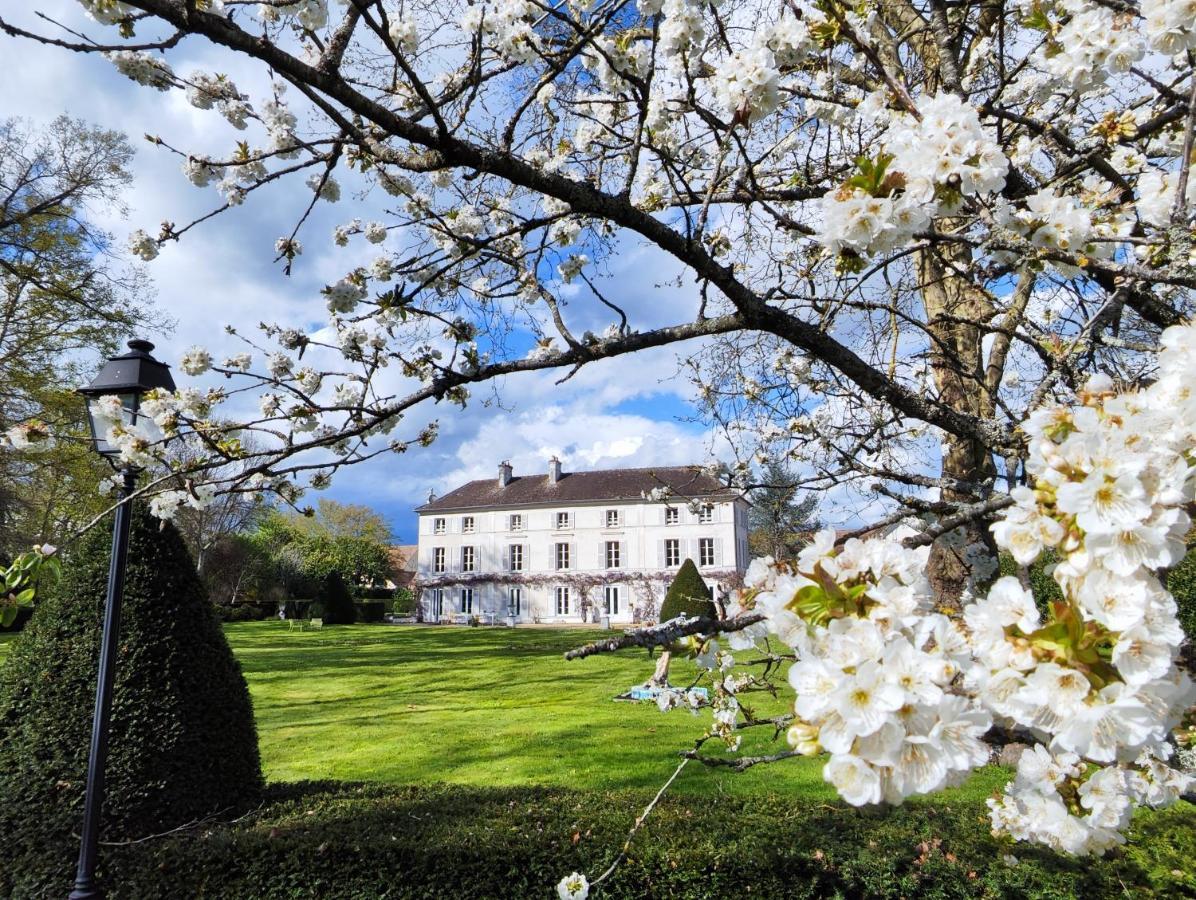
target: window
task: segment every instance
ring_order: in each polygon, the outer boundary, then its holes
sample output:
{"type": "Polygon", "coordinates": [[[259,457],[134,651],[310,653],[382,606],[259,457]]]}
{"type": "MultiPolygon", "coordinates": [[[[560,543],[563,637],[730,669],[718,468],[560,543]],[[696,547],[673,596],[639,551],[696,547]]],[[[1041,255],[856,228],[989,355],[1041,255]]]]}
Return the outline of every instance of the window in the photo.
{"type": "Polygon", "coordinates": [[[665,512],[665,525],[676,525],[679,521],[679,509],[676,507],[666,507],[665,512]]]}
{"type": "Polygon", "coordinates": [[[521,601],[522,589],[517,587],[511,587],[508,593],[508,615],[517,616],[521,615],[521,601]]]}
{"type": "Polygon", "coordinates": [[[621,522],[620,510],[606,510],[606,528],[615,528],[620,526],[621,522]]]}
{"type": "Polygon", "coordinates": [[[710,504],[703,504],[700,508],[698,518],[699,523],[708,524],[713,522],[713,517],[714,507],[710,504]]]}
{"type": "Polygon", "coordinates": [[[607,568],[621,568],[621,543],[618,541],[607,541],[605,544],[605,559],[607,568]]]}
{"type": "Polygon", "coordinates": [[[566,570],[570,568],[570,545],[567,543],[557,543],[555,546],[555,555],[556,569],[561,570],[566,570]]]}
{"type": "Polygon", "coordinates": [[[473,516],[465,516],[462,520],[462,533],[474,533],[475,527],[475,521],[473,516]]]}
{"type": "Polygon", "coordinates": [[[699,565],[703,567],[711,566],[715,565],[715,543],[713,538],[701,538],[699,541],[699,565]]]}
{"type": "Polygon", "coordinates": [[[556,515],[556,529],[568,529],[570,526],[570,512],[558,512],[556,515]]]}
{"type": "Polygon", "coordinates": [[[523,514],[510,514],[508,524],[510,531],[522,531],[524,526],[523,514]]]}
{"type": "Polygon", "coordinates": [[[475,569],[475,548],[472,546],[463,546],[461,549],[462,572],[473,572],[475,569]]]}
{"type": "Polygon", "coordinates": [[[444,547],[437,547],[433,549],[433,572],[437,573],[441,573],[445,572],[445,556],[446,552],[444,547]]]}
{"type": "Polygon", "coordinates": [[[462,588],[460,596],[461,600],[461,612],[465,614],[472,614],[473,610],[474,592],[473,588],[462,588]]]}
{"type": "Polygon", "coordinates": [[[433,530],[434,534],[446,534],[446,518],[435,518],[433,521],[433,530]]]}
{"type": "Polygon", "coordinates": [[[680,565],[680,541],[677,539],[667,539],[665,542],[665,565],[668,567],[675,567],[680,565]]]}
{"type": "Polygon", "coordinates": [[[523,546],[519,544],[513,544],[508,546],[508,569],[514,572],[523,571],[523,546]]]}
{"type": "Polygon", "coordinates": [[[433,613],[434,617],[438,618],[443,615],[444,597],[445,592],[444,589],[436,589],[432,592],[433,608],[433,613]]]}
{"type": "Polygon", "coordinates": [[[611,585],[604,588],[604,612],[608,615],[618,615],[620,611],[620,587],[611,585]]]}
{"type": "Polygon", "coordinates": [[[556,615],[561,616],[568,615],[570,611],[570,589],[566,586],[559,586],[555,590],[556,615]]]}

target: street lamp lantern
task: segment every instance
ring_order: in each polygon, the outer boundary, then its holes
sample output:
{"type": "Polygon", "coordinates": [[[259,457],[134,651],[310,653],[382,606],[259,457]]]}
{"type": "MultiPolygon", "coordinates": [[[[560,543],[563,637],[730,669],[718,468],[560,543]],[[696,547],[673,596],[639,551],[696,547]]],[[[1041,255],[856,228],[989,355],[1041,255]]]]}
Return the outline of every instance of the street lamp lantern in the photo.
{"type": "Polygon", "coordinates": [[[101,403],[105,397],[119,397],[124,423],[128,426],[144,425],[139,414],[142,395],[153,389],[175,390],[168,366],[152,357],[153,344],[140,339],[128,342],[128,352],[109,359],[91,384],[78,390],[86,398],[88,418],[95,449],[120,471],[121,477],[114,520],[112,548],[101,641],[92,734],[89,755],[81,843],[74,888],[69,900],[93,900],[104,897],[95,880],[101,810],[103,801],[105,765],[124,579],[131,521],[128,501],[135,489],[137,469],[134,465],[118,466],[119,450],[106,440],[110,420],[101,403]]]}
{"type": "Polygon", "coordinates": [[[100,405],[101,399],[113,395],[120,399],[125,424],[131,426],[141,424],[139,413],[141,396],[152,389],[175,390],[175,385],[168,365],[157,360],[150,354],[155,345],[145,340],[130,340],[127,353],[112,357],[106,362],[95,379],[87,386],[78,390],[86,399],[88,420],[95,448],[102,455],[111,460],[119,455],[119,449],[111,445],[106,438],[110,419],[106,417],[100,405]]]}

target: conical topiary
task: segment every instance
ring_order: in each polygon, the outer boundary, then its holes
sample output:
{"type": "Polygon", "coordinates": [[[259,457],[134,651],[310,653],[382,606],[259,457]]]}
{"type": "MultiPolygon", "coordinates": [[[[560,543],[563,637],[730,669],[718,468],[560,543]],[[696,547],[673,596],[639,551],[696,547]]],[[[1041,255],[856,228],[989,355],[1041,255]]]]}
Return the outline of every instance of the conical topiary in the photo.
{"type": "MultiPolygon", "coordinates": [[[[222,815],[258,801],[264,784],[248,688],[177,529],[134,508],[110,724],[102,839],[145,836],[212,815],[222,815]]],[[[0,672],[0,833],[5,835],[0,894],[35,893],[39,877],[56,877],[58,886],[69,885],[74,839],[80,829],[110,548],[110,535],[97,528],[68,556],[62,581],[39,605],[0,672]]]]}
{"type": "Polygon", "coordinates": [[[317,599],[322,612],[323,622],[330,625],[341,624],[353,624],[356,620],[356,608],[351,595],[341,575],[334,571],[327,574],[323,580],[317,599]]]}
{"type": "Polygon", "coordinates": [[[659,614],[659,620],[663,622],[675,618],[683,613],[688,617],[716,617],[716,610],[711,598],[710,592],[692,559],[687,558],[682,564],[669,588],[659,614]]]}

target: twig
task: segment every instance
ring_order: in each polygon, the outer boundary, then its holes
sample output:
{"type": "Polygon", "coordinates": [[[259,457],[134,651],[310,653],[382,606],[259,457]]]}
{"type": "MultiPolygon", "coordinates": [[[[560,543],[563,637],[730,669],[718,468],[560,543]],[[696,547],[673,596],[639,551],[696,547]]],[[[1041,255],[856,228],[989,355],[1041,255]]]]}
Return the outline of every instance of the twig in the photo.
{"type": "Polygon", "coordinates": [[[654,626],[625,631],[620,636],[595,642],[567,651],[564,655],[566,660],[580,659],[606,652],[612,652],[631,646],[650,648],[671,643],[678,638],[699,633],[711,634],[740,631],[763,620],[765,615],[758,613],[747,613],[731,619],[721,620],[708,617],[685,618],[679,617],[654,626]]]}
{"type": "Polygon", "coordinates": [[[662,797],[690,760],[686,757],[679,764],[673,773],[660,789],[652,800],[635,821],[619,854],[607,869],[591,883],[591,887],[599,885],[613,873],[617,867],[626,857],[635,836],[662,797]]]}
{"type": "Polygon", "coordinates": [[[695,749],[682,752],[686,759],[694,759],[709,767],[728,767],[740,772],[759,764],[770,763],[803,755],[794,750],[781,751],[775,754],[763,756],[729,758],[705,756],[695,749]]]}

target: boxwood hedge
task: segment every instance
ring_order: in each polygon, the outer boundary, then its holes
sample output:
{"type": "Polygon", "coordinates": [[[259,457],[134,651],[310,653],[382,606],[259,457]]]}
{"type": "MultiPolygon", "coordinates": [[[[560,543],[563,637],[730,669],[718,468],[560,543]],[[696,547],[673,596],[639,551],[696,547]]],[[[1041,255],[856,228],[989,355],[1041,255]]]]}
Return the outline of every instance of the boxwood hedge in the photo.
{"type": "MultiPolygon", "coordinates": [[[[640,791],[590,792],[532,788],[492,789],[457,786],[410,787],[301,782],[270,786],[267,805],[231,824],[205,827],[139,844],[102,848],[102,874],[113,898],[376,898],[424,900],[555,897],[554,884],[573,870],[597,874],[614,859],[633,820],[651,795],[640,791]]],[[[840,805],[803,804],[790,797],[677,796],[664,798],[613,878],[592,894],[593,900],[736,898],[1015,898],[1180,897],[1196,893],[1196,808],[1184,803],[1167,811],[1138,815],[1129,846],[1103,859],[1066,859],[1032,848],[1010,846],[991,837],[983,807],[922,801],[883,811],[863,811],[840,805]]],[[[0,892],[17,898],[59,896],[69,881],[72,845],[47,846],[40,871],[0,868],[0,892]]]]}
{"type": "MultiPolygon", "coordinates": [[[[199,819],[256,804],[263,786],[254,721],[247,686],[178,531],[134,509],[113,698],[102,840],[138,838],[199,819]]],[[[79,831],[92,720],[100,632],[108,571],[110,536],[98,528],[68,557],[63,580],[39,606],[0,670],[0,871],[35,871],[52,858],[57,865],[79,831]]],[[[70,883],[57,881],[56,896],[70,883]]]]}

